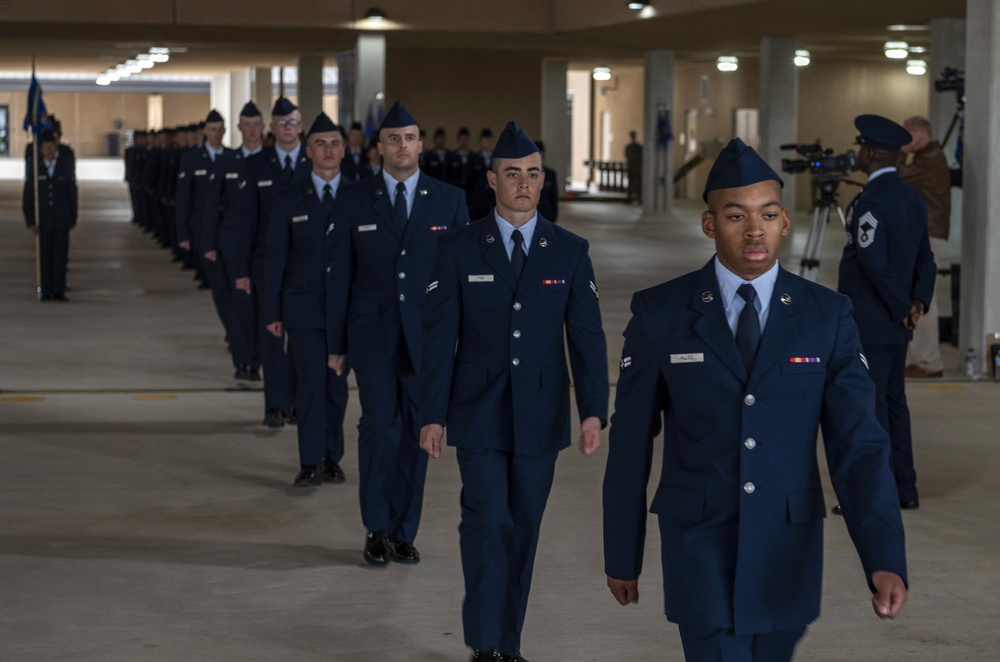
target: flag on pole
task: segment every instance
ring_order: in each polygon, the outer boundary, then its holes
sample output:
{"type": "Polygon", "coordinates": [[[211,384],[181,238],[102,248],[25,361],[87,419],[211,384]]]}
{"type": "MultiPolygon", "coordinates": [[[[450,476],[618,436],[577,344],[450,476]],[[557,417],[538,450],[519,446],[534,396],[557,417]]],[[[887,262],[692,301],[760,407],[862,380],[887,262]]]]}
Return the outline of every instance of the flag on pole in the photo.
{"type": "Polygon", "coordinates": [[[42,89],[36,77],[33,73],[31,80],[28,93],[27,106],[27,111],[24,119],[23,126],[24,130],[30,130],[37,135],[43,117],[47,115],[47,111],[42,96],[42,89]]]}
{"type": "Polygon", "coordinates": [[[662,150],[666,150],[673,137],[670,124],[670,112],[667,110],[662,110],[658,112],[656,129],[657,139],[657,149],[662,150]]]}

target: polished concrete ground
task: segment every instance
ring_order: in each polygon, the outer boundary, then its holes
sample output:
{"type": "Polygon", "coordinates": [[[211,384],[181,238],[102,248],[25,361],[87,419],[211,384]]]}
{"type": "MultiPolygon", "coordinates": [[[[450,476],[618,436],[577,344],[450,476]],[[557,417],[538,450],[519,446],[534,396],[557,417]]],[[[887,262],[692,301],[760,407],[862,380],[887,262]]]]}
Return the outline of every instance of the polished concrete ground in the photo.
{"type": "MultiPolygon", "coordinates": [[[[71,240],[70,303],[37,303],[34,296],[33,243],[20,218],[18,184],[1,182],[0,191],[0,657],[3,662],[81,660],[98,662],[201,660],[465,661],[459,613],[462,589],[457,536],[459,479],[452,450],[430,465],[419,547],[424,561],[414,567],[367,568],[360,556],[363,533],[357,506],[356,392],[348,413],[347,483],[300,497],[288,489],[297,464],[294,427],[271,432],[261,426],[262,395],[229,379],[232,372],[210,301],[149,237],[128,223],[127,194],[118,184],[86,183],[81,190],[81,221],[71,240]]],[[[999,655],[1000,520],[1000,384],[965,382],[951,369],[943,381],[909,383],[922,509],[906,513],[911,583],[910,603],[895,623],[874,617],[859,564],[840,518],[828,518],[823,612],[798,649],[799,660],[997,660],[999,655]]],[[[589,459],[572,450],[562,454],[543,529],[524,638],[524,654],[533,662],[681,660],[677,630],[663,620],[657,535],[649,538],[640,605],[621,609],[606,591],[602,567],[600,491],[605,449],[589,459]]],[[[634,208],[604,203],[565,205],[563,225],[589,238],[599,281],[613,377],[631,292],[702,265],[713,250],[698,228],[699,205],[680,205],[674,219],[642,219],[634,208]]],[[[832,283],[842,234],[830,227],[820,279],[832,283]]],[[[804,237],[800,218],[783,263],[795,267],[804,237]]],[[[947,348],[948,368],[955,368],[955,351],[947,348]]]]}

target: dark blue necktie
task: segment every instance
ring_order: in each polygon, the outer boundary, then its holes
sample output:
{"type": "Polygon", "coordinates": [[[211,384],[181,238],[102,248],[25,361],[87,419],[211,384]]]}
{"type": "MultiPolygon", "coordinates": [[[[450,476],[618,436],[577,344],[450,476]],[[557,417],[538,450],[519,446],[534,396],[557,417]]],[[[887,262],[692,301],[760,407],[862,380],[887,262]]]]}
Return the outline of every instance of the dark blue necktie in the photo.
{"type": "Polygon", "coordinates": [[[513,231],[511,238],[514,243],[511,255],[511,264],[515,280],[518,282],[522,272],[526,261],[526,255],[523,249],[523,244],[524,240],[522,235],[518,229],[513,231]]]}
{"type": "Polygon", "coordinates": [[[398,226],[401,231],[405,229],[408,215],[407,209],[406,192],[405,184],[399,181],[396,186],[396,195],[394,205],[398,226]]]}
{"type": "Polygon", "coordinates": [[[290,181],[294,172],[290,155],[286,154],[284,162],[284,171],[286,179],[290,181]]]}
{"type": "Polygon", "coordinates": [[[328,216],[332,210],[334,202],[331,185],[327,182],[323,188],[322,204],[328,216]]]}
{"type": "Polygon", "coordinates": [[[746,301],[738,319],[736,334],[736,343],[748,372],[752,370],[755,356],[761,335],[760,321],[754,305],[757,294],[752,284],[744,283],[737,290],[738,294],[746,301]]]}

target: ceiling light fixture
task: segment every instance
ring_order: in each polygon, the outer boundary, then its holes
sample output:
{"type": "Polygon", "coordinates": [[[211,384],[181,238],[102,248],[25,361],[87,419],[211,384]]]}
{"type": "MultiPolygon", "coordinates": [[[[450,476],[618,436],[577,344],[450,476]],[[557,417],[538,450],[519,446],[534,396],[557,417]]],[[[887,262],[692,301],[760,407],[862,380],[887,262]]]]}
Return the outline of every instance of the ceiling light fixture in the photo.
{"type": "Polygon", "coordinates": [[[170,49],[163,47],[151,47],[149,50],[150,59],[154,62],[159,63],[163,63],[169,61],[170,55],[170,49]]]}
{"type": "Polygon", "coordinates": [[[884,43],[884,52],[885,56],[891,59],[905,59],[909,53],[909,47],[907,42],[903,41],[889,41],[884,43]]]}
{"type": "Polygon", "coordinates": [[[649,5],[649,2],[631,1],[626,4],[629,9],[635,11],[639,11],[643,9],[649,5]]]}
{"type": "Polygon", "coordinates": [[[719,56],[717,60],[717,70],[724,72],[730,72],[738,70],[738,58],[735,56],[719,56]]]}
{"type": "Polygon", "coordinates": [[[592,78],[596,81],[606,81],[611,79],[611,71],[609,67],[601,66],[594,68],[592,72],[592,78]]]}
{"type": "Polygon", "coordinates": [[[907,73],[917,76],[926,75],[927,67],[926,61],[919,59],[915,59],[907,61],[906,68],[907,73]]]}
{"type": "Polygon", "coordinates": [[[810,52],[804,49],[800,49],[795,51],[793,62],[798,67],[802,67],[806,66],[810,64],[811,60],[810,52]]]}
{"type": "Polygon", "coordinates": [[[387,13],[383,10],[379,8],[374,7],[365,12],[365,20],[373,22],[380,22],[384,21],[388,19],[387,13]]]}

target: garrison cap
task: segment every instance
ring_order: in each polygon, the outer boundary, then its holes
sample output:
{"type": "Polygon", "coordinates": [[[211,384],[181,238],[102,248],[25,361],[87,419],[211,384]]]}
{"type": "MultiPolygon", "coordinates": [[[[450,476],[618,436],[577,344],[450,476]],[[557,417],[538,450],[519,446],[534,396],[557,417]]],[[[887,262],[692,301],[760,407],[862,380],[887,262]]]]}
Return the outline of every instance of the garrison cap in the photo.
{"type": "Polygon", "coordinates": [[[464,136],[469,136],[470,134],[469,129],[466,127],[460,127],[457,133],[458,138],[459,137],[464,136]]]}
{"type": "Polygon", "coordinates": [[[271,116],[287,116],[299,108],[286,98],[282,96],[277,99],[272,109],[271,116]]]}
{"type": "Polygon", "coordinates": [[[194,125],[194,130],[202,130],[205,128],[206,122],[207,121],[202,121],[194,125]]]}
{"type": "Polygon", "coordinates": [[[492,130],[488,127],[481,129],[480,136],[480,138],[492,138],[493,136],[492,130]]]}
{"type": "Polygon", "coordinates": [[[260,117],[261,113],[259,109],[253,101],[248,101],[243,107],[240,112],[240,116],[249,118],[260,117]]]}
{"type": "Polygon", "coordinates": [[[47,142],[55,142],[55,136],[54,132],[50,129],[42,129],[39,134],[39,144],[47,142]]]}
{"type": "Polygon", "coordinates": [[[854,124],[860,134],[856,139],[856,144],[867,145],[874,149],[889,151],[898,151],[903,146],[909,144],[912,140],[912,136],[905,128],[893,121],[881,116],[870,114],[866,114],[855,117],[854,124]]]}
{"type": "Polygon", "coordinates": [[[216,110],[212,109],[208,114],[205,119],[205,123],[216,122],[224,122],[224,120],[220,113],[216,110]]]}
{"type": "Polygon", "coordinates": [[[515,121],[509,121],[501,134],[493,151],[493,158],[501,158],[516,159],[524,157],[539,151],[538,147],[515,121]]]}
{"type": "Polygon", "coordinates": [[[307,135],[311,136],[314,133],[337,132],[341,132],[341,130],[325,112],[321,112],[315,119],[308,131],[307,135]]]}
{"type": "Polygon", "coordinates": [[[434,137],[442,136],[446,136],[446,133],[444,129],[445,128],[439,127],[435,130],[434,135],[434,137]]]}
{"type": "Polygon", "coordinates": [[[358,121],[353,121],[350,126],[350,130],[356,130],[363,131],[364,129],[362,124],[358,121]]]}
{"type": "Polygon", "coordinates": [[[418,125],[417,121],[413,117],[401,103],[397,101],[389,110],[385,116],[379,130],[393,128],[399,128],[418,125]]]}
{"type": "Polygon", "coordinates": [[[780,177],[760,156],[753,148],[747,145],[740,138],[733,138],[720,153],[713,164],[707,179],[703,195],[703,199],[706,203],[708,194],[712,190],[743,187],[763,181],[776,180],[783,188],[783,181],[780,177]]]}

